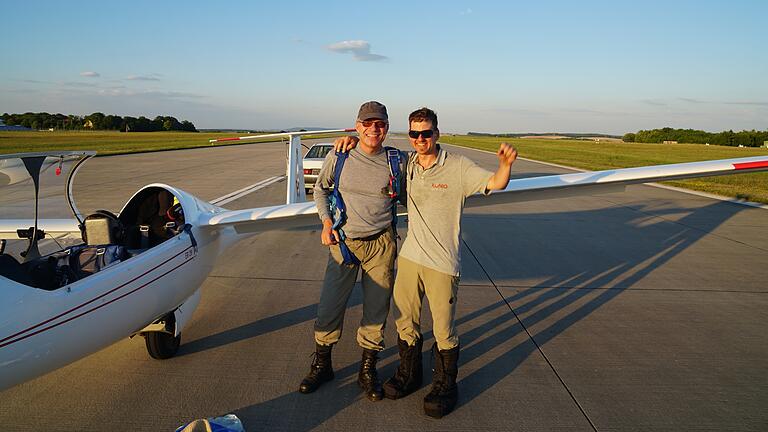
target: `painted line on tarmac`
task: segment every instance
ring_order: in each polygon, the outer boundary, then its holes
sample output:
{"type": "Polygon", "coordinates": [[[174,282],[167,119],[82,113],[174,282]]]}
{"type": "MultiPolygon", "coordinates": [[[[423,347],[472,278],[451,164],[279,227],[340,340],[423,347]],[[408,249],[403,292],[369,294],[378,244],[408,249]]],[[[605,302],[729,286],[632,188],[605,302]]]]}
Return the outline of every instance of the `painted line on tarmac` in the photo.
{"type": "Polygon", "coordinates": [[[220,206],[226,204],[277,182],[284,180],[287,176],[283,175],[281,176],[275,176],[261,181],[252,185],[248,186],[215,199],[209,202],[215,205],[220,206]]]}
{"type": "MultiPolygon", "coordinates": [[[[678,192],[707,198],[757,208],[768,210],[768,205],[760,203],[742,200],[708,193],[654,183],[641,183],[644,185],[678,192]]],[[[534,163],[581,172],[589,172],[589,171],[567,166],[520,157],[518,159],[534,163]]],[[[473,148],[440,143],[442,145],[452,146],[464,149],[468,149],[493,154],[497,154],[494,152],[473,148]]]]}

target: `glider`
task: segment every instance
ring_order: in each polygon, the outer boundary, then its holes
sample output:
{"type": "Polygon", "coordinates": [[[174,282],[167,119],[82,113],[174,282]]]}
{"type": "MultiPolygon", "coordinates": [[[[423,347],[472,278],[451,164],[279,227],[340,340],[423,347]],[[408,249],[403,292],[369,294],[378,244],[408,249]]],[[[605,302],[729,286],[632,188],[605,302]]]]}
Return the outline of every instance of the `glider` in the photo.
{"type": "MultiPolygon", "coordinates": [[[[77,172],[96,152],[83,151],[32,153],[0,155],[0,276],[0,391],[64,366],[132,335],[144,336],[150,356],[160,359],[175,356],[181,342],[181,333],[200,301],[201,285],[221,254],[228,248],[245,237],[261,231],[320,225],[315,205],[306,201],[302,171],[301,136],[309,134],[348,133],[352,129],[262,135],[227,139],[288,138],[286,205],[231,211],[205,201],[173,186],[157,183],[144,186],[131,197],[116,216],[103,210],[87,216],[81,215],[72,196],[72,183],[77,172]],[[7,240],[24,241],[22,251],[6,251],[7,240]],[[55,213],[57,201],[69,214],[55,213]]],[[[767,156],[513,179],[506,188],[487,197],[471,197],[467,205],[479,205],[621,191],[626,185],[675,179],[764,171],[768,170],[767,156]]]]}

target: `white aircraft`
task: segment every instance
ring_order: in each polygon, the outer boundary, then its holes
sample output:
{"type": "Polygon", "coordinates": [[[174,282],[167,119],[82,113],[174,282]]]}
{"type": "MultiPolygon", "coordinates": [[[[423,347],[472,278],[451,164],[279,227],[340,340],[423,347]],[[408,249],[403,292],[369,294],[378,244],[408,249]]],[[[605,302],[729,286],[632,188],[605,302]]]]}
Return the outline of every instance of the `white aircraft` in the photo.
{"type": "MultiPolygon", "coordinates": [[[[55,152],[0,155],[0,218],[0,281],[0,391],[67,365],[129,336],[143,335],[150,356],[161,359],[174,356],[179,347],[183,328],[188,323],[200,299],[200,287],[222,252],[239,240],[259,231],[319,225],[314,202],[305,202],[300,137],[307,134],[351,132],[347,129],[255,136],[259,138],[288,137],[287,189],[285,205],[232,211],[214,205],[166,184],[149,184],[133,194],[117,216],[102,211],[84,218],[72,198],[72,182],[78,170],[95,152],[55,152]],[[5,250],[7,240],[26,239],[25,251],[20,252],[21,260],[5,250]],[[72,218],[63,218],[50,209],[58,198],[64,198],[72,218]],[[46,242],[55,249],[50,253],[39,252],[46,242]],[[76,241],[65,248],[59,242],[76,241]]],[[[505,190],[493,193],[490,197],[471,197],[468,206],[618,191],[630,184],[768,170],[768,156],[514,179],[505,190]]]]}

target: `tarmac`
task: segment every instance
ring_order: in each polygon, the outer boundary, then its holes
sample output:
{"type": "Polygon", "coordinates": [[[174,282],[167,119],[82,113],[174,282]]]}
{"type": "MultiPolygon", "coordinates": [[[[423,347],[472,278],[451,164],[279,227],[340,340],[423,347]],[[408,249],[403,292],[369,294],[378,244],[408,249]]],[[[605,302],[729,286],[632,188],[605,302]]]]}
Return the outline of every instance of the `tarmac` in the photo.
{"type": "MultiPolygon", "coordinates": [[[[298,394],[298,384],[309,369],[313,347],[312,331],[327,254],[319,239],[319,225],[315,230],[263,232],[243,241],[223,255],[203,286],[203,300],[184,332],[179,355],[163,362],[149,358],[141,337],[125,340],[63,368],[0,393],[0,426],[13,431],[169,431],[196,418],[236,413],[248,431],[364,430],[369,431],[572,431],[709,430],[768,431],[768,211],[638,184],[621,193],[469,208],[463,220],[462,272],[456,316],[461,343],[458,407],[440,421],[424,416],[421,402],[431,383],[429,349],[433,342],[429,312],[423,313],[425,385],[404,400],[369,402],[355,384],[361,351],[355,341],[355,329],[361,317],[361,293],[357,286],[346,312],[344,335],[334,350],[335,379],[311,395],[298,394]]],[[[208,201],[285,172],[285,145],[258,144],[96,158],[85,165],[74,184],[78,205],[86,213],[100,207],[115,211],[140,187],[154,182],[169,183],[208,201]]],[[[281,204],[285,199],[284,180],[227,204],[232,209],[281,204]]],[[[397,364],[396,333],[391,313],[378,371],[384,379],[392,375],[397,364]]],[[[520,160],[512,167],[514,177],[570,172],[564,169],[520,160]]],[[[448,146],[449,150],[463,153],[490,170],[496,167],[495,155],[448,146]]],[[[400,236],[406,236],[406,223],[400,223],[400,236]]],[[[389,141],[407,149],[403,139],[389,141]]]]}

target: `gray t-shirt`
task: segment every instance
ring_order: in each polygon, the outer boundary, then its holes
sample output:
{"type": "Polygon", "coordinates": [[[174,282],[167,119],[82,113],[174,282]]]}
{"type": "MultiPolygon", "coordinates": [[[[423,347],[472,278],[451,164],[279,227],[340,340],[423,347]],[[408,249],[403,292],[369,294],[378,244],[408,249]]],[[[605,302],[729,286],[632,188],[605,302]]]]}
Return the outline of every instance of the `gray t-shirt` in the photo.
{"type": "Polygon", "coordinates": [[[426,170],[417,163],[417,156],[414,152],[409,157],[407,169],[408,194],[408,232],[400,253],[402,257],[440,272],[457,276],[460,272],[460,256],[459,249],[461,217],[466,197],[479,192],[488,193],[486,186],[493,173],[478,166],[471,160],[461,155],[449,153],[439,147],[437,162],[426,170]]]}
{"type": "MultiPolygon", "coordinates": [[[[389,195],[390,170],[385,149],[373,155],[369,155],[356,147],[350,151],[341,173],[339,190],[346,206],[347,222],[342,228],[347,236],[353,238],[366,237],[381,232],[392,224],[392,201],[389,195]]],[[[314,198],[320,219],[331,218],[330,203],[331,188],[334,183],[334,172],[336,161],[335,152],[331,151],[326,157],[314,188],[314,198]]],[[[403,182],[407,156],[401,152],[400,183],[404,201],[405,188],[403,182]]]]}

